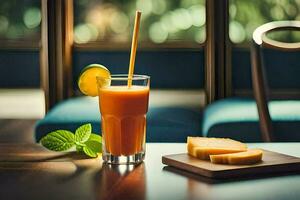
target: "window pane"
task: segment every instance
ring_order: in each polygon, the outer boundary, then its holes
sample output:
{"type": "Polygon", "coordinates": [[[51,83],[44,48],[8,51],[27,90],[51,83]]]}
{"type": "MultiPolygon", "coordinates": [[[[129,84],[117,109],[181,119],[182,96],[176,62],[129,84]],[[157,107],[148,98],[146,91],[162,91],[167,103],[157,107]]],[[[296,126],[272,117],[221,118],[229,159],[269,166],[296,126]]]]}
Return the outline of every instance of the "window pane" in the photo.
{"type": "MultiPolygon", "coordinates": [[[[300,0],[230,0],[229,14],[230,14],[229,34],[230,38],[233,43],[241,43],[249,41],[252,37],[253,30],[259,26],[263,24],[271,21],[286,20],[300,20],[300,0]]],[[[274,39],[278,39],[282,41],[299,41],[299,35],[294,33],[295,34],[286,33],[282,32],[282,33],[273,36],[274,39]]]]}
{"type": "Polygon", "coordinates": [[[39,39],[40,37],[41,9],[40,11],[41,4],[41,0],[0,0],[0,40],[28,40],[39,39]]]}
{"type": "Polygon", "coordinates": [[[153,43],[161,43],[175,41],[187,41],[197,43],[203,43],[205,39],[205,0],[119,0],[74,0],[75,7],[74,16],[74,39],[76,43],[85,43],[93,41],[114,42],[121,42],[125,43],[130,42],[132,29],[134,20],[135,10],[142,10],[142,19],[140,31],[140,40],[153,43]]]}

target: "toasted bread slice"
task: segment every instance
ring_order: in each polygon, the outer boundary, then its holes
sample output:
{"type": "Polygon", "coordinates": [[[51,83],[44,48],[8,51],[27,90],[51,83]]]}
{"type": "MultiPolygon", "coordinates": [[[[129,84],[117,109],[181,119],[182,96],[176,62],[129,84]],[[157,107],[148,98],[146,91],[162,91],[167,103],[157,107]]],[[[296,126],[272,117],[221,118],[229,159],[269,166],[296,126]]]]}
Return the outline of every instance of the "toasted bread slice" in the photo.
{"type": "Polygon", "coordinates": [[[259,162],[262,160],[263,152],[262,150],[258,149],[250,149],[244,152],[235,153],[216,155],[210,155],[210,159],[212,163],[220,164],[224,164],[241,165],[254,164],[259,162]]]}
{"type": "Polygon", "coordinates": [[[227,138],[217,138],[197,137],[188,137],[187,140],[187,146],[188,154],[197,158],[205,160],[209,160],[211,158],[208,156],[213,155],[224,154],[242,152],[247,150],[247,145],[243,143],[227,138]]]}

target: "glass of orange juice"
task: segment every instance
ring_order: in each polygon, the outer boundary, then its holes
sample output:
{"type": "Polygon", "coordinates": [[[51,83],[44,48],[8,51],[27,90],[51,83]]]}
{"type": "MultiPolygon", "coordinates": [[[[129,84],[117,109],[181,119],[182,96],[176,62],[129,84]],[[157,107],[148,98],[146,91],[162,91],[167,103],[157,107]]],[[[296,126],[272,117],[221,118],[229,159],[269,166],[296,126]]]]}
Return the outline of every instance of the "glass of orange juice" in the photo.
{"type": "Polygon", "coordinates": [[[148,109],[150,77],[145,75],[133,75],[132,79],[129,80],[127,74],[121,74],[117,75],[113,75],[109,78],[97,77],[98,92],[99,98],[99,106],[101,115],[102,137],[103,138],[102,145],[102,157],[105,162],[111,164],[134,164],[142,162],[145,156],[146,121],[146,114],[148,109]]]}

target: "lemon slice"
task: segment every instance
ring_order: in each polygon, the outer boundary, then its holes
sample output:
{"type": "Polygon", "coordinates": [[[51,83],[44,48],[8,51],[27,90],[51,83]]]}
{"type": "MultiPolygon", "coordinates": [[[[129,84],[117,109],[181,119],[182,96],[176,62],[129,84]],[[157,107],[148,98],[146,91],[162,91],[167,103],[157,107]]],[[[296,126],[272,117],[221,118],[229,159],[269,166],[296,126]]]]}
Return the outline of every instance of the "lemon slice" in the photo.
{"type": "MultiPolygon", "coordinates": [[[[110,73],[108,69],[104,66],[99,64],[91,64],[87,66],[86,66],[81,72],[78,79],[78,86],[81,92],[86,95],[91,96],[97,96],[98,94],[97,81],[96,77],[108,78],[110,77],[110,73]]],[[[111,84],[107,81],[104,81],[100,84],[103,84],[103,86],[111,84]]]]}

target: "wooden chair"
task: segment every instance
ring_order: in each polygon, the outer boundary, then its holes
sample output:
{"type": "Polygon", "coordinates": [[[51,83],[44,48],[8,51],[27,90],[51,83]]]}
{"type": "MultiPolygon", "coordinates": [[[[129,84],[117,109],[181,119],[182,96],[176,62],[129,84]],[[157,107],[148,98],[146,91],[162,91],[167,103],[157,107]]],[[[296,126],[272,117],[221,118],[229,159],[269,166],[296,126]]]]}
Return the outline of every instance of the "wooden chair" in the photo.
{"type": "Polygon", "coordinates": [[[260,127],[263,139],[263,140],[267,142],[276,141],[275,136],[274,138],[272,120],[270,114],[268,106],[269,95],[269,88],[268,88],[266,72],[264,64],[263,59],[262,49],[269,48],[281,51],[300,51],[300,42],[294,43],[288,43],[276,41],[267,37],[267,33],[272,31],[285,30],[300,30],[300,21],[275,21],[263,25],[259,27],[254,31],[253,36],[253,43],[251,51],[252,73],[252,80],[255,98],[257,105],[259,115],[260,127]]]}

